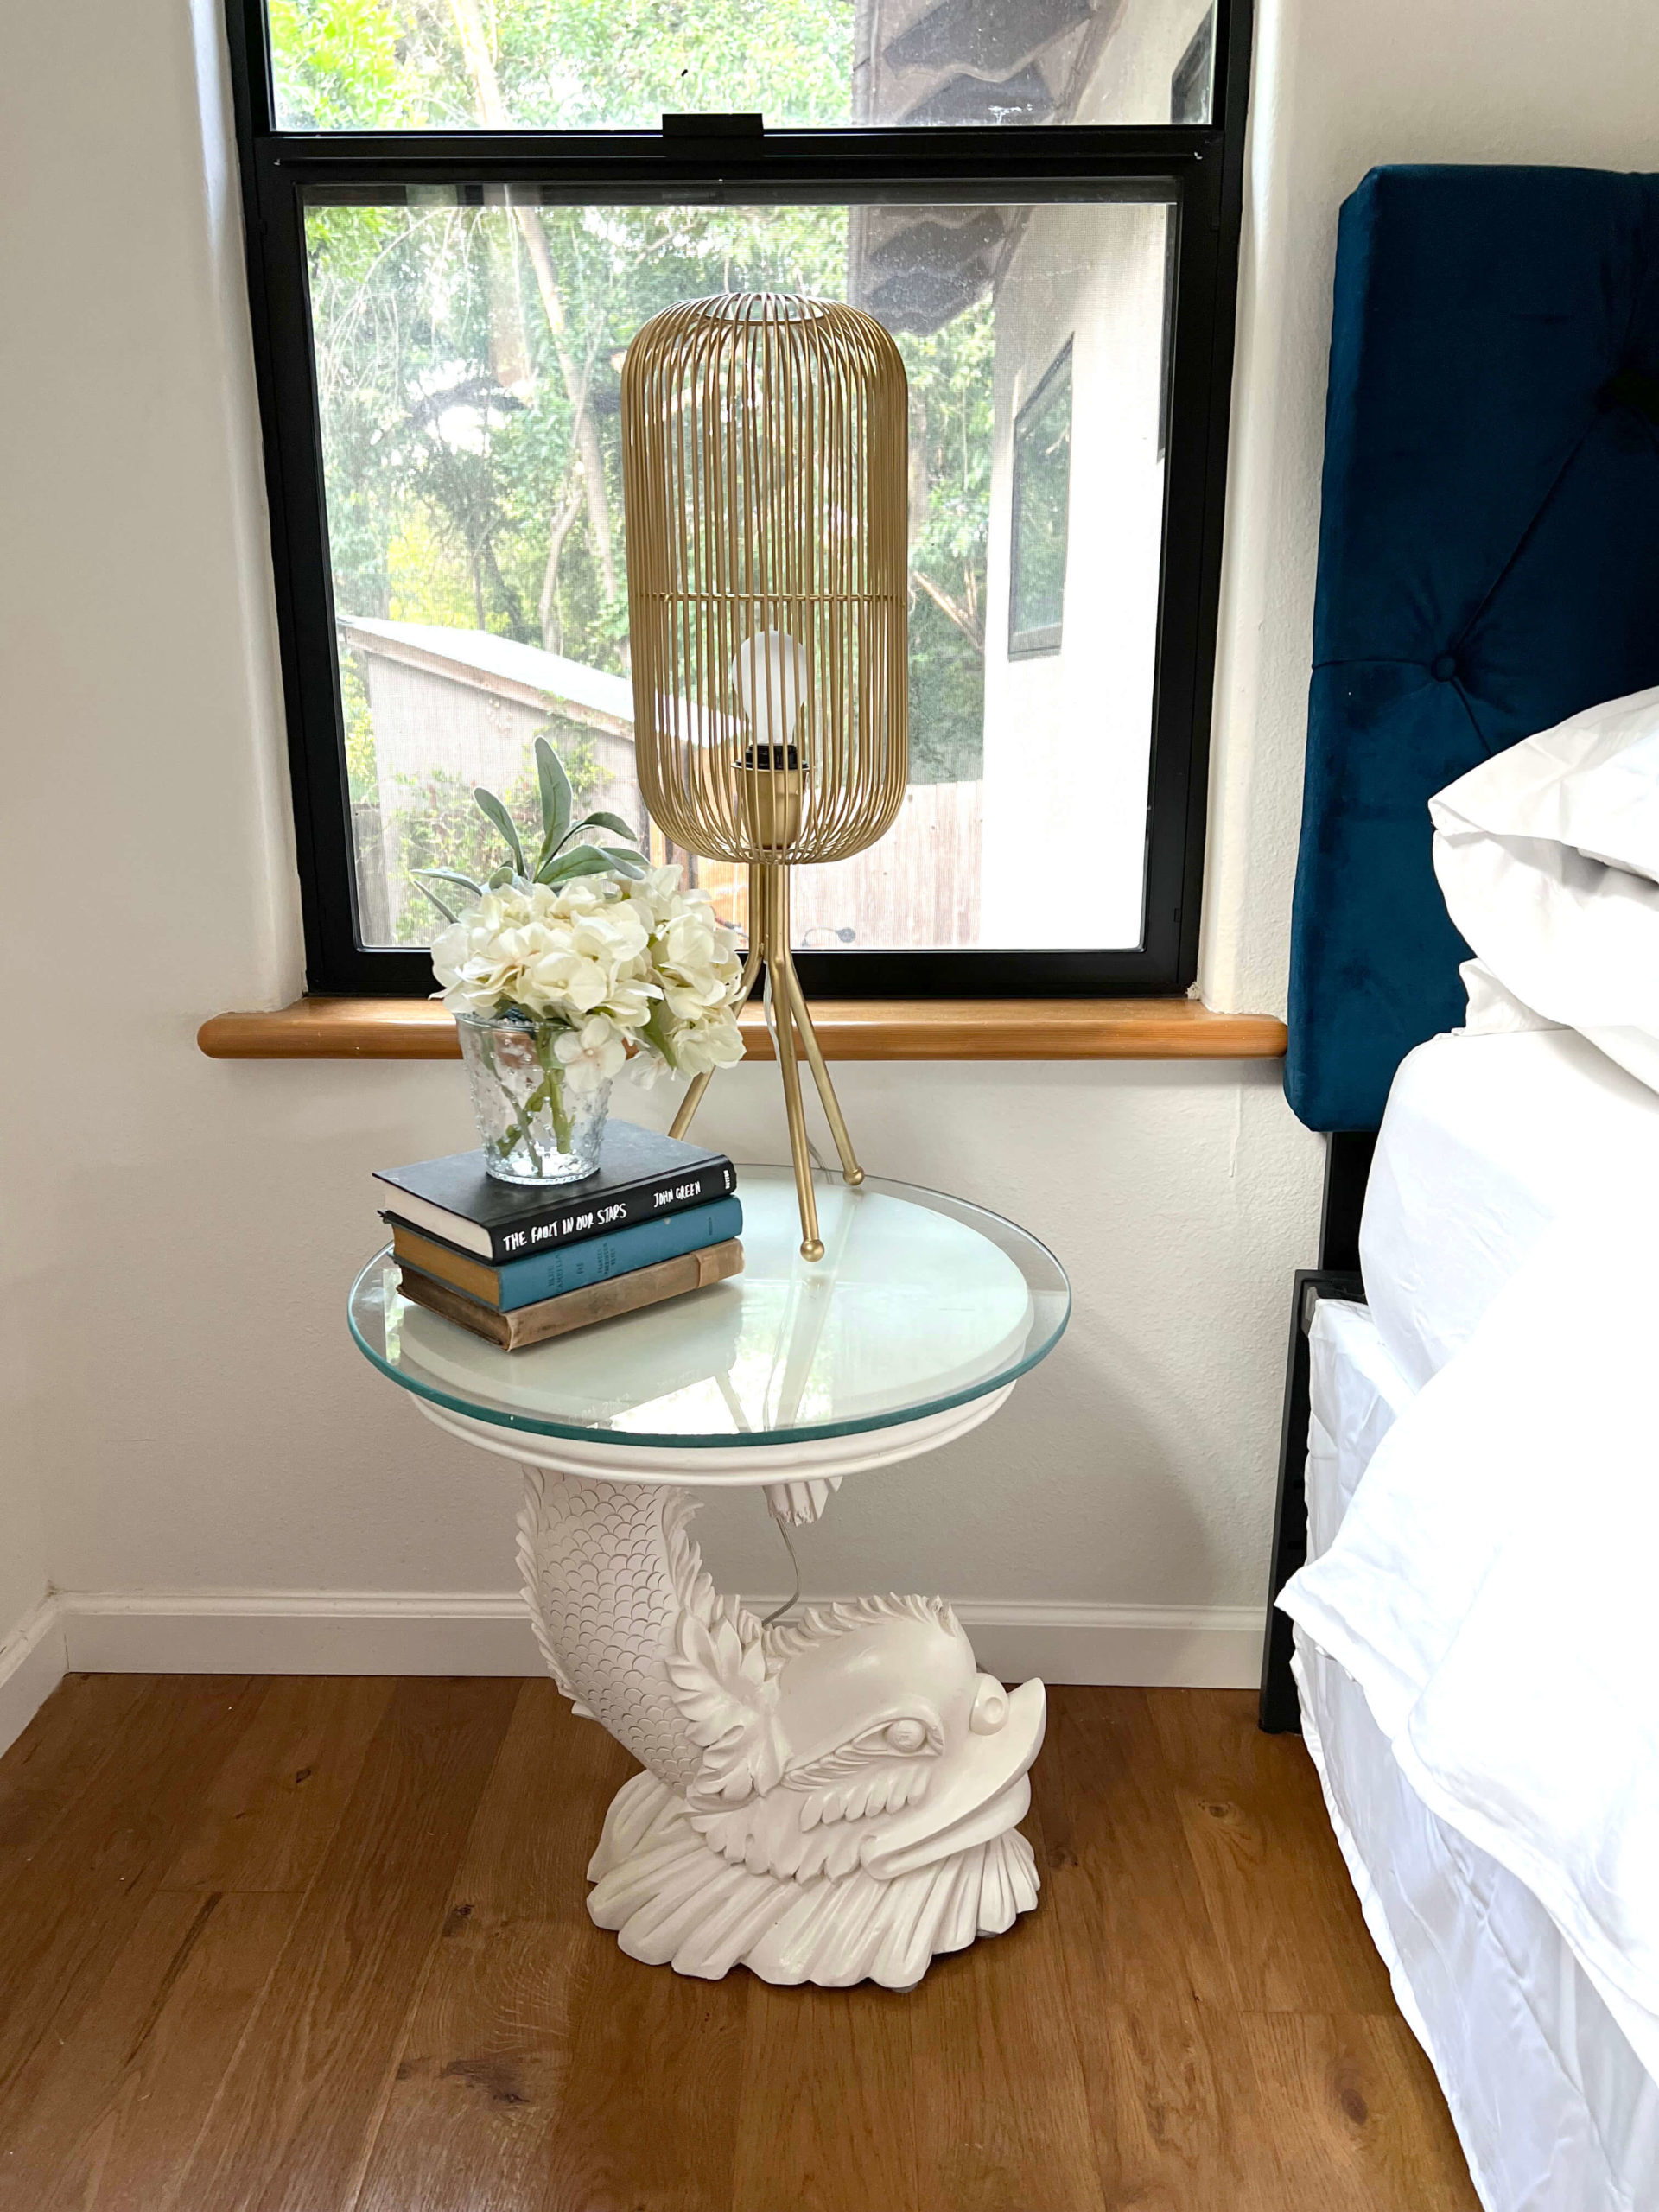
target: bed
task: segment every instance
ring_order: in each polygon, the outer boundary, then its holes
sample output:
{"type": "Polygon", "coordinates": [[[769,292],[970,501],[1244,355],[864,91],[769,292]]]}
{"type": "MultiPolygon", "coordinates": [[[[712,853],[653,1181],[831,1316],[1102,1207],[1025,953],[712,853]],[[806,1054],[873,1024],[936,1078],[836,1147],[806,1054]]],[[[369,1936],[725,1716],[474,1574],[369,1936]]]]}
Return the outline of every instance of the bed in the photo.
{"type": "MultiPolygon", "coordinates": [[[[1659,683],[1659,180],[1567,170],[1404,168],[1375,171],[1343,209],[1338,265],[1304,817],[1296,891],[1287,1090],[1294,1110],[1331,1141],[1321,1265],[1297,1278],[1272,1590],[1337,1541],[1378,1447],[1471,1342],[1559,1224],[1610,1215],[1630,1189],[1659,1189],[1659,1096],[1572,1029],[1544,1023],[1465,1034],[1464,944],[1433,879],[1427,799],[1476,766],[1587,707],[1659,683]]],[[[1659,2203],[1659,2019],[1601,1969],[1532,1885],[1424,1802],[1356,1678],[1306,1630],[1271,1613],[1262,1725],[1302,1726],[1345,1859],[1405,2015],[1433,2060],[1488,2212],[1630,2212],[1659,2203]]]]}
{"type": "MultiPolygon", "coordinates": [[[[1659,2200],[1659,2088],[1605,1994],[1533,1892],[1415,1798],[1353,1680],[1300,1630],[1294,1663],[1305,1731],[1344,1856],[1406,2016],[1434,2062],[1484,2202],[1505,2212],[1634,2212],[1659,2200]]],[[[1310,1425],[1306,1471],[1309,1556],[1319,1557],[1334,1540],[1376,1448],[1427,1382],[1468,1342],[1490,1304],[1553,1222],[1640,1175],[1659,1181],[1659,1098],[1568,1030],[1513,1035],[1437,1037],[1407,1057],[1394,1086],[1372,1168],[1359,1252],[1370,1302],[1321,1299],[1309,1321],[1310,1425]]]]}

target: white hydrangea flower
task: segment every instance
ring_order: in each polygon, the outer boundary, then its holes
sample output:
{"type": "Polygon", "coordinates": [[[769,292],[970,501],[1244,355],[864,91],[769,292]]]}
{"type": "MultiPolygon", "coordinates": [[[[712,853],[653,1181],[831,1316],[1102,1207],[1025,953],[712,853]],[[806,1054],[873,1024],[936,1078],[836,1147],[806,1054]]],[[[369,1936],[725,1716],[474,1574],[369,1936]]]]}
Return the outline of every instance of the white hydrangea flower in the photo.
{"type": "Polygon", "coordinates": [[[578,1028],[567,1028],[560,1033],[554,1043],[554,1053],[564,1068],[566,1083],[574,1092],[594,1091],[620,1071],[627,1058],[627,1046],[613,1023],[604,1015],[593,1015],[578,1028]]]}
{"type": "Polygon", "coordinates": [[[560,887],[513,886],[486,893],[433,943],[431,957],[445,1003],[454,1013],[552,1024],[561,1029],[553,1048],[573,1090],[590,1090],[620,1071],[626,1062],[645,1081],[666,1067],[691,1076],[733,1064],[743,1056],[734,1005],[742,969],[736,936],[719,920],[704,893],[682,890],[679,868],[667,865],[631,881],[599,873],[560,887]]]}
{"type": "Polygon", "coordinates": [[[675,1037],[675,1058],[677,1070],[692,1077],[738,1063],[744,1056],[744,1045],[734,1014],[728,1008],[717,1017],[683,1025],[675,1037]]]}

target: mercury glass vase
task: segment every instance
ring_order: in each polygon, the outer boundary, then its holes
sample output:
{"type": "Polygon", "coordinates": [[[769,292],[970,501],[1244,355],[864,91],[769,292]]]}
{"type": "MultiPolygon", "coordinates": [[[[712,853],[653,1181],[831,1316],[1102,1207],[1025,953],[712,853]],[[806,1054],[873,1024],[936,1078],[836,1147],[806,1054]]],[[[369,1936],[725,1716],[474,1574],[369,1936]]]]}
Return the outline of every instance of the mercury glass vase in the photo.
{"type": "Polygon", "coordinates": [[[575,1089],[555,1047],[566,1026],[459,1014],[456,1020],[487,1173],[496,1179],[518,1185],[552,1185],[580,1180],[596,1172],[612,1088],[608,1079],[592,1089],[575,1089]]]}

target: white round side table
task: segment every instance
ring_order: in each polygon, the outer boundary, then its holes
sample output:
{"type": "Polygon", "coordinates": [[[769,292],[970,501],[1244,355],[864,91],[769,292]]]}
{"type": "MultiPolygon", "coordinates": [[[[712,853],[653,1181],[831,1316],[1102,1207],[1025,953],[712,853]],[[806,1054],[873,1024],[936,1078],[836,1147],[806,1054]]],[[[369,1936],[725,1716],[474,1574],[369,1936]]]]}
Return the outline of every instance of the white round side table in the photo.
{"type": "Polygon", "coordinates": [[[969,1643],[945,1599],[889,1594],[807,1605],[767,1624],[712,1585],[689,1529],[700,1489],[757,1487],[785,1525],[816,1521],[844,1477],[918,1457],[981,1424],[1059,1338],[1070,1313],[1067,1279],[1051,1252],[1013,1224],[955,1198],[871,1178],[855,1191],[824,1177],[818,1190],[823,1260],[802,1260],[793,1180],[783,1168],[741,1167],[745,1273],[728,1282],[511,1354],[400,1298],[396,1264],[383,1251],[353,1287],[350,1325],[363,1352],[448,1433],[522,1465],[526,1481],[518,1549],[532,1624],[555,1683],[643,1764],[611,1804],[589,1870],[589,1915],[633,1957],[713,1979],[741,1962],[770,1982],[913,1986],[934,1955],[1007,1928],[1036,1903],[1039,1882],[1030,1847],[1017,1832],[1046,1721],[1044,1686],[1033,1680],[1010,1692],[976,1669],[969,1643]]]}

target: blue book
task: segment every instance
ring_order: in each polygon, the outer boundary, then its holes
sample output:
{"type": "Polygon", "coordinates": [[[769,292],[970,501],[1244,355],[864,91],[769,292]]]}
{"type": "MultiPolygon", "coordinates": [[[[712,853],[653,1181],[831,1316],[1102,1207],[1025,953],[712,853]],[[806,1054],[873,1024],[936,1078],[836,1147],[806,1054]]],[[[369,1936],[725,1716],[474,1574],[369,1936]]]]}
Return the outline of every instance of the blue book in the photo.
{"type": "Polygon", "coordinates": [[[707,1205],[696,1205],[607,1234],[591,1236],[493,1266],[394,1219],[393,1251],[399,1262],[435,1278],[504,1313],[740,1236],[742,1225],[741,1202],[733,1195],[707,1205]]]}

